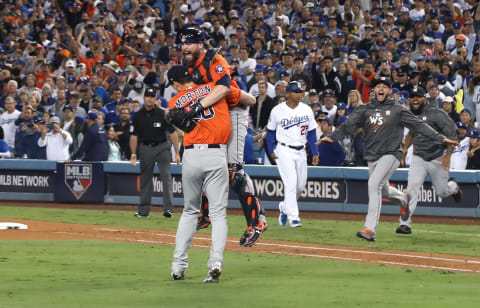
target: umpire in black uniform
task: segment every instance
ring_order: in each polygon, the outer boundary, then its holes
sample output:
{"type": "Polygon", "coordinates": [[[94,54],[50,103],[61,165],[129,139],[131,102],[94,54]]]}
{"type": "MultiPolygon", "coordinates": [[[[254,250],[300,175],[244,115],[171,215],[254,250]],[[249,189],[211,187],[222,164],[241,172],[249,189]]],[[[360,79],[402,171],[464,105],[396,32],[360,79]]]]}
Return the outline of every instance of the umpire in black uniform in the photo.
{"type": "Polygon", "coordinates": [[[130,144],[131,154],[130,163],[136,167],[137,153],[137,149],[140,162],[140,203],[135,217],[148,217],[151,207],[152,193],[153,185],[152,180],[155,164],[156,162],[159,168],[160,176],[163,186],[163,198],[164,216],[168,218],[172,216],[173,210],[172,197],[173,199],[171,172],[170,170],[171,152],[171,147],[173,142],[175,150],[177,164],[180,164],[180,156],[178,152],[178,138],[174,127],[169,124],[165,121],[165,111],[159,108],[155,103],[155,98],[156,94],[154,89],[150,88],[145,90],[144,97],[144,107],[134,115],[131,126],[130,144]]]}

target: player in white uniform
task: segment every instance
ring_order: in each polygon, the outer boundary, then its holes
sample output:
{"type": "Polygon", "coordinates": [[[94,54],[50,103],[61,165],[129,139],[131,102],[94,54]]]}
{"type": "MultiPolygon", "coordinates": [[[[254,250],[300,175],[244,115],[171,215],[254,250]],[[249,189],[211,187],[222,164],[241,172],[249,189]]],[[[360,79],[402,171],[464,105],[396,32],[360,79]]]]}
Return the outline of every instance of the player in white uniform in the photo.
{"type": "Polygon", "coordinates": [[[300,227],[301,225],[297,201],[305,187],[307,180],[307,160],[305,148],[307,140],[312,150],[313,158],[313,165],[317,165],[319,160],[318,153],[318,148],[315,144],[317,123],[310,107],[300,102],[304,92],[298,82],[294,81],[288,84],[286,89],[288,98],[287,101],[276,106],[272,109],[267,127],[267,133],[268,153],[277,164],[280,175],[284,185],[284,201],[280,202],[279,207],[280,212],[279,219],[280,225],[285,226],[288,220],[291,227],[300,227]],[[276,150],[272,151],[276,138],[277,144],[276,150]]]}

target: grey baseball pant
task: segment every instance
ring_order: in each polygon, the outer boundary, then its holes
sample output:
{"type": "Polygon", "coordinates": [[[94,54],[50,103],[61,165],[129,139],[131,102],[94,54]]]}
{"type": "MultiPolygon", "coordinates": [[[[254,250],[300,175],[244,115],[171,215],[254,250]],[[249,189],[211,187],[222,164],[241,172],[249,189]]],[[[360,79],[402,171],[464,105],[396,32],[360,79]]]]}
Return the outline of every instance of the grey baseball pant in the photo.
{"type": "Polygon", "coordinates": [[[209,215],[212,227],[212,234],[210,254],[210,258],[207,266],[210,268],[213,263],[218,262],[223,263],[223,253],[227,239],[228,228],[226,216],[226,211],[228,203],[228,196],[229,182],[227,164],[226,146],[222,145],[221,148],[208,148],[207,145],[195,145],[193,149],[186,149],[183,156],[182,177],[182,181],[184,197],[184,209],[179,222],[176,236],[175,247],[172,265],[172,272],[183,272],[188,266],[188,251],[196,231],[197,219],[200,212],[202,190],[205,193],[209,201],[209,215]]]}
{"type": "Polygon", "coordinates": [[[379,221],[382,202],[382,196],[388,198],[393,202],[399,205],[406,204],[407,201],[406,194],[399,190],[389,185],[389,179],[400,164],[399,160],[393,155],[385,155],[376,161],[372,161],[368,162],[369,171],[368,190],[368,195],[369,199],[368,206],[368,211],[365,223],[365,227],[375,233],[379,221]]]}
{"type": "Polygon", "coordinates": [[[170,166],[171,157],[170,152],[171,144],[169,140],[152,147],[140,144],[139,148],[140,162],[140,203],[138,207],[138,213],[141,215],[146,216],[150,213],[153,187],[153,176],[155,163],[157,163],[163,188],[163,206],[165,210],[173,210],[172,198],[173,198],[171,173],[170,166]]]}
{"type": "Polygon", "coordinates": [[[409,195],[409,205],[410,215],[407,221],[403,221],[400,217],[400,224],[403,225],[411,226],[411,218],[416,208],[418,201],[418,196],[419,190],[424,181],[427,174],[430,175],[435,192],[440,197],[447,197],[458,192],[458,184],[453,181],[449,181],[449,175],[448,171],[443,169],[441,163],[440,159],[430,161],[426,161],[417,155],[413,155],[408,176],[407,194],[409,195]]]}

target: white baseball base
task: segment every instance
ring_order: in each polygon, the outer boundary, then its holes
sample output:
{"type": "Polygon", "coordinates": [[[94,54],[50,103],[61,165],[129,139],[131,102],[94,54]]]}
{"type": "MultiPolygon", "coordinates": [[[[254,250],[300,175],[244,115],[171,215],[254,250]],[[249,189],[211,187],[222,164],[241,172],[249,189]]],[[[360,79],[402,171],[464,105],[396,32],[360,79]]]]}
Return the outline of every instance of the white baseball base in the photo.
{"type": "Polygon", "coordinates": [[[11,222],[0,222],[0,230],[15,229],[19,229],[24,230],[28,229],[28,225],[23,224],[19,223],[11,222]]]}

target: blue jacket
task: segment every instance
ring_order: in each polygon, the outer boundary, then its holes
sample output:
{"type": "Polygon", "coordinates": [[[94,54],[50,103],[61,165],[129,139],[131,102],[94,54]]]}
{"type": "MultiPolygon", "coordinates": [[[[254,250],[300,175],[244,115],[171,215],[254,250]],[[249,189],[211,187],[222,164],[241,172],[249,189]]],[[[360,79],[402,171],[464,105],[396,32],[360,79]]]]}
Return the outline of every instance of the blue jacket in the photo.
{"type": "Polygon", "coordinates": [[[109,148],[108,144],[107,135],[103,127],[99,127],[97,123],[96,123],[91,126],[87,128],[84,139],[80,147],[76,153],[72,156],[72,160],[76,159],[85,153],[83,161],[108,161],[108,152],[109,148]]]}
{"type": "Polygon", "coordinates": [[[319,156],[319,161],[318,166],[341,166],[345,158],[345,152],[343,148],[337,140],[332,143],[323,143],[318,146],[319,156]]]}

